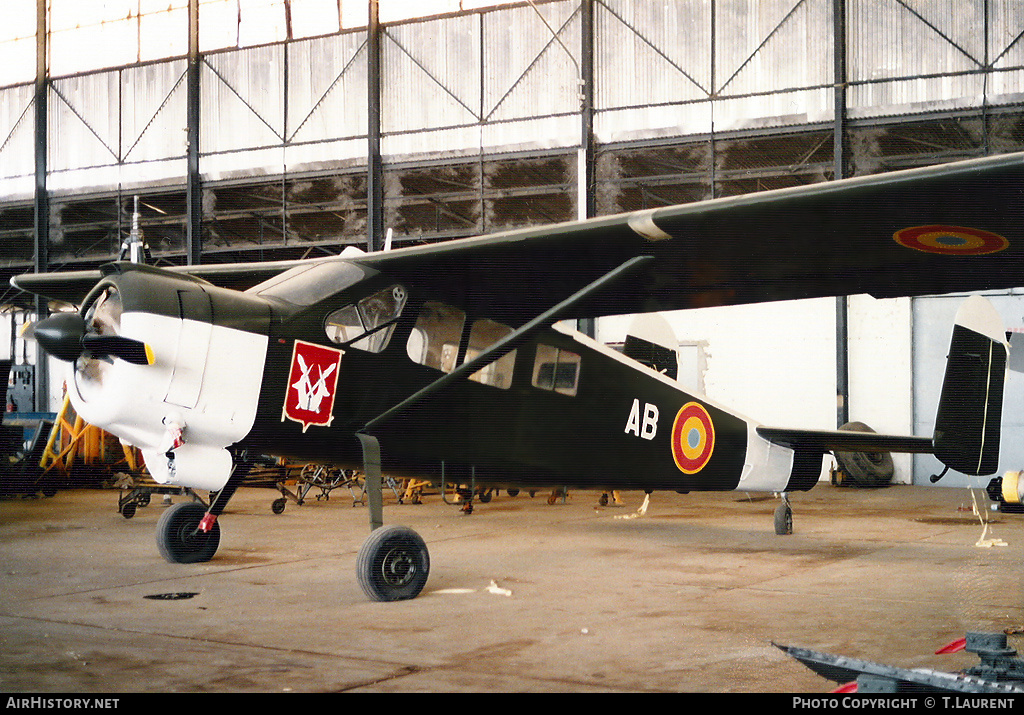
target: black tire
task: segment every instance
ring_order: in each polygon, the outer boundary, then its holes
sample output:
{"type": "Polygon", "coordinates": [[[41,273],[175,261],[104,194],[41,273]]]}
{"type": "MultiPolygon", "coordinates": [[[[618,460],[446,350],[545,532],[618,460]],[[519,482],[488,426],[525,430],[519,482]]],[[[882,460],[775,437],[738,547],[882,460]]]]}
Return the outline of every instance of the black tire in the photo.
{"type": "Polygon", "coordinates": [[[271,507],[273,514],[280,514],[284,512],[286,507],[286,499],[282,497],[273,501],[271,507]]]}
{"type": "MultiPolygon", "coordinates": [[[[846,478],[841,484],[862,487],[877,487],[889,485],[894,475],[894,464],[890,453],[884,452],[867,453],[863,452],[840,452],[836,451],[835,457],[839,467],[846,478]]],[[[843,430],[863,432],[875,432],[872,428],[861,422],[850,422],[843,425],[838,429],[843,430]]]]}
{"type": "Polygon", "coordinates": [[[388,602],[415,598],[425,586],[429,573],[429,555],[425,543],[415,531],[399,525],[390,525],[375,529],[364,542],[357,556],[357,579],[365,594],[373,601],[388,602]]]}
{"type": "Polygon", "coordinates": [[[216,521],[208,533],[199,532],[198,527],[207,510],[200,502],[182,502],[167,509],[160,518],[157,525],[157,546],[162,556],[170,563],[199,563],[209,561],[217,551],[220,539],[220,524],[216,521]]]}
{"type": "Polygon", "coordinates": [[[774,521],[775,533],[778,535],[789,535],[793,533],[792,509],[788,503],[784,502],[777,507],[774,516],[774,521]]]}
{"type": "Polygon", "coordinates": [[[132,519],[136,512],[136,503],[129,502],[124,505],[121,509],[121,515],[126,519],[132,519]]]}

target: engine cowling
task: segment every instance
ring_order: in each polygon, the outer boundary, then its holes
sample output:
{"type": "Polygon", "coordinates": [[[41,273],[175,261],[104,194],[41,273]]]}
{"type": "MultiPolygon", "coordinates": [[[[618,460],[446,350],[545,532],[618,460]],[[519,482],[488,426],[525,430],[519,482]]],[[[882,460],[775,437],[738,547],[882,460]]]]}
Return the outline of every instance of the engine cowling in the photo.
{"type": "MultiPolygon", "coordinates": [[[[227,448],[248,435],[255,419],[265,361],[271,311],[265,299],[219,288],[200,280],[144,266],[115,264],[87,297],[79,314],[83,332],[81,353],[73,357],[67,385],[72,404],[83,419],[141,449],[151,475],[159,482],[218,491],[231,475],[232,460],[227,448]],[[89,344],[101,345],[100,336],[109,344],[135,345],[145,346],[147,360],[130,360],[107,349],[90,349],[89,344]]],[[[76,321],[66,318],[68,334],[62,338],[67,345],[75,341],[76,321]]]]}

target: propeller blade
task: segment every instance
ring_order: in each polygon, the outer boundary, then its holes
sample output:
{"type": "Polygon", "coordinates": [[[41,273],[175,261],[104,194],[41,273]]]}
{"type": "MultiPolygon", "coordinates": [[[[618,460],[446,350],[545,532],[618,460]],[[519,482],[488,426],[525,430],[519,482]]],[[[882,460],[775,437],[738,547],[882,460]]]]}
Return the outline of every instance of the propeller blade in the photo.
{"type": "Polygon", "coordinates": [[[82,338],[83,347],[94,355],[107,355],[119,358],[133,364],[140,365],[152,365],[154,361],[154,355],[150,346],[144,342],[120,336],[109,336],[88,334],[82,338]]]}
{"type": "Polygon", "coordinates": [[[36,323],[33,330],[35,340],[45,352],[59,359],[69,362],[74,362],[83,352],[83,340],[86,330],[86,324],[84,318],[76,313],[59,313],[36,323]]]}

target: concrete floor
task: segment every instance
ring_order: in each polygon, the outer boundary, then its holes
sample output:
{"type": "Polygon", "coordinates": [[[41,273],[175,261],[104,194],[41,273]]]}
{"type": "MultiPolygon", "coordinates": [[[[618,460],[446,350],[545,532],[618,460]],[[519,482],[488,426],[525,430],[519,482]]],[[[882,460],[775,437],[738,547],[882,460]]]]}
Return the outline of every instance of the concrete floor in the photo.
{"type": "Polygon", "coordinates": [[[0,501],[0,691],[77,693],[286,691],[467,692],[575,691],[827,692],[835,686],[776,650],[772,641],[897,665],[955,670],[975,664],[972,654],[932,655],[936,648],[973,630],[1000,630],[1024,624],[1020,569],[1024,558],[1024,516],[990,513],[987,536],[1004,540],[1007,546],[976,547],[983,530],[967,489],[898,487],[876,490],[844,490],[821,484],[810,493],[794,495],[795,534],[778,538],[773,531],[774,498],[736,494],[655,494],[645,517],[631,518],[643,494],[625,493],[625,508],[598,508],[596,493],[572,492],[567,502],[549,505],[543,496],[498,497],[466,516],[434,494],[419,505],[385,502],[385,521],[415,527],[431,548],[432,572],[423,594],[413,601],[386,604],[367,602],[354,577],[355,554],[368,531],[366,508],[353,506],[347,490],[272,514],[273,490],[242,488],[222,518],[221,549],[212,561],[201,565],[169,565],[158,556],[153,531],[162,509],[159,497],[129,520],[118,515],[116,490],[63,491],[53,498],[0,501]],[[193,592],[186,600],[152,600],[146,596],[193,592]],[[492,582],[511,595],[488,591],[492,582]]]}

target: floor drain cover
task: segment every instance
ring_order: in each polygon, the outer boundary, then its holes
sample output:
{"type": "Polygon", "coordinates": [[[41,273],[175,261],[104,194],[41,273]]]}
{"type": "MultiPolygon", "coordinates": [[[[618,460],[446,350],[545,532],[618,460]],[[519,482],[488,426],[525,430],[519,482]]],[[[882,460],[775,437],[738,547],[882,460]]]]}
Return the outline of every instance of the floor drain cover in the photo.
{"type": "Polygon", "coordinates": [[[182,600],[189,599],[197,595],[197,592],[176,592],[174,593],[155,594],[146,596],[143,598],[154,600],[182,600]]]}

